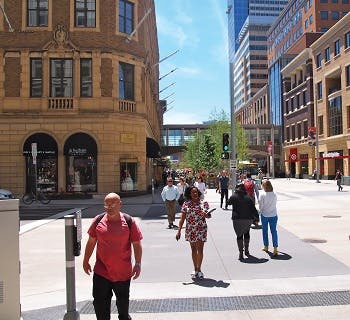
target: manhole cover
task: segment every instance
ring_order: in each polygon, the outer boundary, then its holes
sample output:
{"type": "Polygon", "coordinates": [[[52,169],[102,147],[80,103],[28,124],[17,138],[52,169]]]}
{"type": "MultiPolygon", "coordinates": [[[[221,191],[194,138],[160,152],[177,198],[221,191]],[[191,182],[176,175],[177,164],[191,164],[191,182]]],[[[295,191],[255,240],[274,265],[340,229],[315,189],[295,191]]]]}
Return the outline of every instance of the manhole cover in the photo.
{"type": "Polygon", "coordinates": [[[304,242],[311,243],[326,243],[327,241],[328,240],[313,238],[306,238],[301,240],[304,242]]]}
{"type": "Polygon", "coordinates": [[[339,218],[342,216],[338,215],[325,215],[322,217],[327,218],[339,218]]]}

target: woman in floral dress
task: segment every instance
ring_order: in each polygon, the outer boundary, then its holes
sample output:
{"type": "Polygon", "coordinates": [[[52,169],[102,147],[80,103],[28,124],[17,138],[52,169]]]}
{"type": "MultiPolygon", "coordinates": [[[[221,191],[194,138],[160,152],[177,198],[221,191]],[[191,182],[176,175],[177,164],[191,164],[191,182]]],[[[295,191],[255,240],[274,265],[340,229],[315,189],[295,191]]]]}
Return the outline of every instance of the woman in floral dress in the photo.
{"type": "Polygon", "coordinates": [[[176,237],[177,241],[181,236],[181,230],[186,219],[185,240],[189,242],[191,247],[194,270],[191,274],[192,279],[197,279],[195,278],[203,279],[204,275],[201,270],[201,267],[203,259],[203,252],[204,244],[207,240],[207,226],[206,219],[212,216],[208,214],[209,204],[200,200],[201,192],[194,186],[186,188],[185,197],[190,200],[184,202],[181,211],[181,218],[179,224],[179,228],[176,237]]]}

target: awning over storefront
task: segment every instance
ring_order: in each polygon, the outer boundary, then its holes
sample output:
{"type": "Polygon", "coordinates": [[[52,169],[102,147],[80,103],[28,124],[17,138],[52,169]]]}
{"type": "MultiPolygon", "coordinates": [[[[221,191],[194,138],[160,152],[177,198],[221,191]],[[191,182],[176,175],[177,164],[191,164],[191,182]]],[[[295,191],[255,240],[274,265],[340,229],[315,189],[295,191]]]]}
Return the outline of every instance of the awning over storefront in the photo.
{"type": "Polygon", "coordinates": [[[83,133],[76,133],[69,137],[65,143],[64,148],[64,155],[69,156],[96,156],[97,154],[97,145],[95,141],[90,135],[83,133]]]}
{"type": "Polygon", "coordinates": [[[44,157],[56,157],[58,148],[55,139],[49,135],[45,133],[36,133],[27,138],[27,139],[24,144],[23,149],[23,155],[31,157],[32,155],[32,143],[36,143],[37,145],[37,156],[41,158],[44,157]]]}
{"type": "Polygon", "coordinates": [[[148,137],[146,139],[146,156],[149,158],[159,158],[161,155],[160,148],[159,144],[153,139],[148,137]]]}

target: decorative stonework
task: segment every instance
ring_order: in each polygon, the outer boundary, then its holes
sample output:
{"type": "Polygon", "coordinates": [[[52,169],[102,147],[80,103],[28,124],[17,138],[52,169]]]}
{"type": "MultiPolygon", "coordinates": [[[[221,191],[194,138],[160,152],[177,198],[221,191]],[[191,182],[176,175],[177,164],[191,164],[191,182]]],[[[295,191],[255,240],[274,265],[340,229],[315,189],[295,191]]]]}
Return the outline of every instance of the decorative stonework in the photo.
{"type": "Polygon", "coordinates": [[[65,26],[61,25],[57,25],[54,31],[54,41],[56,42],[57,46],[64,46],[68,39],[68,33],[65,28],[65,26]]]}
{"type": "Polygon", "coordinates": [[[53,39],[46,44],[43,48],[45,50],[53,49],[58,50],[77,50],[77,48],[72,42],[69,38],[69,34],[64,25],[57,24],[53,33],[53,39]]]}

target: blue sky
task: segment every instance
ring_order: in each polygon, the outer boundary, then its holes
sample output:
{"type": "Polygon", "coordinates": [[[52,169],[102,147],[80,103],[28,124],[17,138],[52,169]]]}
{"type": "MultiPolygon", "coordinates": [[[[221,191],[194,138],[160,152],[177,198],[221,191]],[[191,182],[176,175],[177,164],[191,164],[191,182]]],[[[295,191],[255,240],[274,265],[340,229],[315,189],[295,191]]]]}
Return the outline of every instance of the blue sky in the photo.
{"type": "Polygon", "coordinates": [[[160,91],[170,84],[177,82],[165,90],[160,95],[160,100],[173,93],[175,93],[167,99],[169,104],[173,99],[175,101],[168,106],[168,110],[164,115],[164,124],[199,123],[209,120],[210,114],[217,110],[224,110],[229,113],[229,78],[227,34],[227,18],[226,14],[227,0],[155,0],[160,60],[179,49],[179,52],[160,63],[159,68],[161,77],[175,68],[179,68],[159,82],[160,91]]]}

